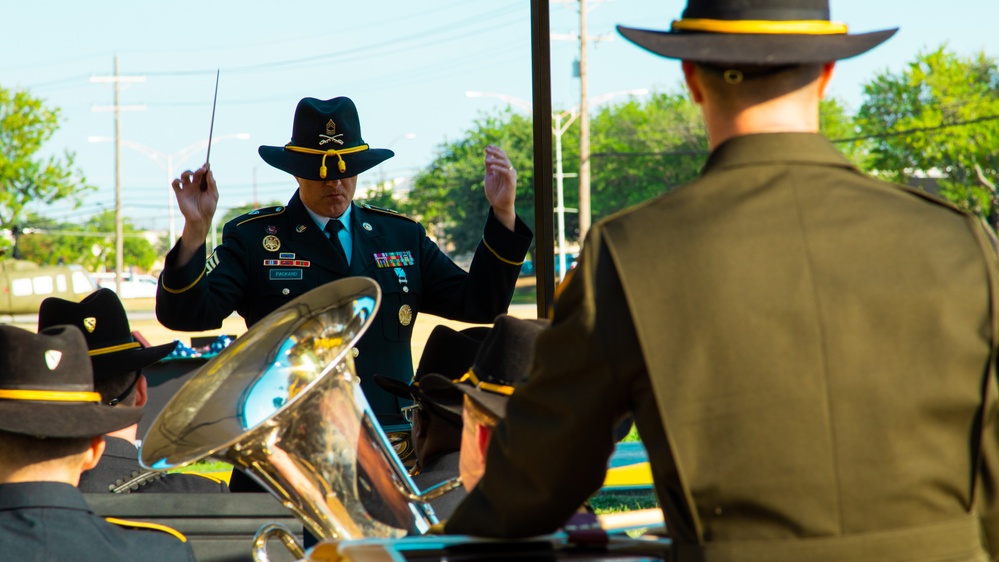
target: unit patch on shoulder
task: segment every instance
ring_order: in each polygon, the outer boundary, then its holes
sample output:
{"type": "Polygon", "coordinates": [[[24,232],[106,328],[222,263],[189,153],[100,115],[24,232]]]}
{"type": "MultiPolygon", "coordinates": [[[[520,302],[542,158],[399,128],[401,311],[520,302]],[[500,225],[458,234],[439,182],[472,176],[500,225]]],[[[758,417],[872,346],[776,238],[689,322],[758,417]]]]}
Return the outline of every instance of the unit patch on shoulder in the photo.
{"type": "Polygon", "coordinates": [[[219,263],[219,258],[214,250],[213,252],[206,261],[205,268],[207,273],[211,273],[215,267],[217,267],[219,263]]]}

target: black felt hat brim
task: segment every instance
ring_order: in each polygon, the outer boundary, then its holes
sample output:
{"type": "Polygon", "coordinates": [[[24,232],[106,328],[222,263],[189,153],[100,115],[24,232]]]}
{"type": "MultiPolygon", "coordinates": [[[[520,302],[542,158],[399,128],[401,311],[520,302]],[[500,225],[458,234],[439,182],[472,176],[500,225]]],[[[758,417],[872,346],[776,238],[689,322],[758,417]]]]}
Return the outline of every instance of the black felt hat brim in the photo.
{"type": "Polygon", "coordinates": [[[776,34],[746,34],[678,32],[642,29],[617,26],[618,31],[628,40],[649,51],[664,57],[697,62],[763,65],[814,64],[846,59],[861,54],[881,44],[897,32],[898,28],[859,34],[830,35],[776,34]]]}
{"type": "Polygon", "coordinates": [[[57,438],[91,437],[104,434],[127,427],[138,422],[142,415],[142,408],[117,406],[111,407],[96,403],[73,404],[29,401],[0,401],[0,430],[19,434],[57,438]]]}
{"type": "Polygon", "coordinates": [[[356,176],[376,166],[382,162],[394,156],[394,151],[387,149],[371,148],[362,152],[341,155],[346,166],[344,173],[339,171],[337,156],[331,155],[326,156],[326,162],[327,174],[325,178],[320,177],[320,169],[322,161],[322,155],[305,153],[287,150],[283,147],[262,145],[258,149],[258,153],[265,162],[296,177],[308,180],[321,181],[341,179],[356,176]]]}
{"type": "Polygon", "coordinates": [[[420,388],[425,398],[432,403],[452,413],[461,416],[463,405],[463,396],[467,395],[485,409],[500,419],[505,417],[507,404],[510,396],[482,390],[468,384],[452,382],[444,377],[436,375],[428,375],[421,382],[420,388]]]}
{"type": "Polygon", "coordinates": [[[376,384],[389,393],[401,398],[412,400],[415,393],[419,392],[417,388],[390,377],[375,374],[373,378],[376,384]]]}
{"type": "Polygon", "coordinates": [[[139,370],[159,361],[171,353],[176,347],[176,341],[172,343],[138,349],[123,351],[101,355],[91,356],[95,380],[99,380],[139,370]]]}

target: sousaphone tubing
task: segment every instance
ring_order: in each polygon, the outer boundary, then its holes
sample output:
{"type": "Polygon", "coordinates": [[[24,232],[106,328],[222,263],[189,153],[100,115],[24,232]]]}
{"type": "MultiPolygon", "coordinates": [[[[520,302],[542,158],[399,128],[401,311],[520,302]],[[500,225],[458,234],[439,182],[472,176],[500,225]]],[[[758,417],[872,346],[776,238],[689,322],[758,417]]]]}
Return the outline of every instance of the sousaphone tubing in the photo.
{"type": "Polygon", "coordinates": [[[438,519],[425,501],[445,491],[439,488],[421,497],[386,438],[360,388],[351,352],[374,318],[381,301],[380,287],[369,278],[351,277],[323,285],[286,304],[254,325],[221,353],[199,369],[162,410],[141,442],[140,462],[154,471],[176,468],[210,457],[229,463],[248,474],[283,502],[318,539],[391,538],[425,533],[438,519]]]}

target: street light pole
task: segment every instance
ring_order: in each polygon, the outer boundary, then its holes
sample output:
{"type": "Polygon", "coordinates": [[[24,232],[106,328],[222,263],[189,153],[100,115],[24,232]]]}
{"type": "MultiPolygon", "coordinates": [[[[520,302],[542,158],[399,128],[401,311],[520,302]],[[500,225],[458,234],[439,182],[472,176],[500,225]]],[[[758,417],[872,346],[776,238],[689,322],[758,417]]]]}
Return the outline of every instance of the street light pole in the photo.
{"type": "MultiPolygon", "coordinates": [[[[149,147],[140,143],[124,139],[119,139],[120,144],[148,157],[166,171],[168,186],[175,177],[175,168],[192,155],[205,149],[209,143],[207,139],[199,141],[183,148],[171,154],[167,154],[149,147]]],[[[171,248],[176,240],[175,215],[175,198],[171,187],[168,191],[169,239],[171,248]]],[[[214,137],[214,142],[230,139],[246,140],[251,136],[247,133],[238,133],[218,136],[214,137]]],[[[87,138],[88,142],[111,142],[115,139],[109,137],[91,136],[87,138]]]]}

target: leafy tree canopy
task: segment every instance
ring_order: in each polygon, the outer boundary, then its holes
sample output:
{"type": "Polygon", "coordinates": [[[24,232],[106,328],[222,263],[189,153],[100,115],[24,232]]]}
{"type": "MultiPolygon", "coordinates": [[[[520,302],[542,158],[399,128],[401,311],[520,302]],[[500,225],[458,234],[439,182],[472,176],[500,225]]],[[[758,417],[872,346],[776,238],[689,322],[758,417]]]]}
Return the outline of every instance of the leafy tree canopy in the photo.
{"type": "Polygon", "coordinates": [[[67,151],[60,157],[53,156],[46,158],[38,154],[59,126],[59,110],[45,107],[40,99],[34,98],[26,91],[13,91],[0,87],[0,228],[10,228],[22,219],[25,206],[29,203],[50,203],[70,197],[78,206],[85,192],[96,188],[87,184],[81,172],[74,168],[74,155],[67,151]]]}
{"type": "Polygon", "coordinates": [[[941,47],[933,51],[922,53],[900,73],[882,72],[865,86],[863,105],[856,119],[860,133],[871,138],[870,169],[890,180],[904,183],[917,174],[940,172],[941,194],[956,204],[992,219],[991,224],[996,225],[995,194],[988,184],[995,185],[999,168],[999,63],[983,53],[964,58],[941,47]]]}

